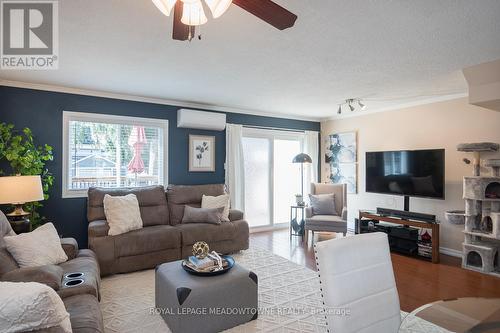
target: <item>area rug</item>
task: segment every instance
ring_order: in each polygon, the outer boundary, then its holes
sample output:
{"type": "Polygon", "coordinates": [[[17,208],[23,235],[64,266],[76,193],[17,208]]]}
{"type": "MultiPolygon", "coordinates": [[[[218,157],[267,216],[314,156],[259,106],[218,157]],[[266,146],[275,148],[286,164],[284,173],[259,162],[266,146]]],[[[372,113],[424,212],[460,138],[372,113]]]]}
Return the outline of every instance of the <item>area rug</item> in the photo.
{"type": "MultiPolygon", "coordinates": [[[[244,333],[249,332],[328,332],[325,317],[321,313],[322,305],[317,274],[313,271],[263,249],[253,248],[234,255],[236,262],[257,274],[259,279],[259,301],[260,313],[258,319],[227,331],[230,332],[244,333]]],[[[106,333],[149,332],[170,332],[168,327],[160,316],[154,312],[154,269],[135,273],[115,275],[102,280],[101,293],[101,307],[103,314],[106,333]]],[[[405,332],[445,332],[425,322],[417,320],[413,327],[409,327],[405,332]]]]}

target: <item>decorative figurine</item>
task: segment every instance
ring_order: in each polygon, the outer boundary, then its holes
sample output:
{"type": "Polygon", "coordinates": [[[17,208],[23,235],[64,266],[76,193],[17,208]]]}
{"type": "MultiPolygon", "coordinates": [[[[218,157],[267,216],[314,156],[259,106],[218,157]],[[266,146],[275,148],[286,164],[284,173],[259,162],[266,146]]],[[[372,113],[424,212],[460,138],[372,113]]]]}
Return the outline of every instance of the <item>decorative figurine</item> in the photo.
{"type": "Polygon", "coordinates": [[[199,241],[199,242],[194,243],[192,252],[195,257],[199,259],[204,259],[208,254],[210,250],[210,249],[207,243],[203,241],[199,241]]]}

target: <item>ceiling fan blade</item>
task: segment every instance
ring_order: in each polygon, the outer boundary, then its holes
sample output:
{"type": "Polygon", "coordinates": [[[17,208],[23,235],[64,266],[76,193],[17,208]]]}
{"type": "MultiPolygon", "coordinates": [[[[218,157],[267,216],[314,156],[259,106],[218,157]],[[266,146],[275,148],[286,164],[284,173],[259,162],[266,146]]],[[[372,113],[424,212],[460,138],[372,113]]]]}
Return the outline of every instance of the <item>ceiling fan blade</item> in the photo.
{"type": "Polygon", "coordinates": [[[261,19],[280,30],[283,30],[292,27],[297,19],[297,15],[290,12],[284,8],[273,2],[269,0],[233,0],[233,3],[245,10],[261,19]]]}
{"type": "Polygon", "coordinates": [[[183,1],[177,1],[174,8],[174,17],[172,37],[174,40],[178,40],[183,41],[188,40],[190,37],[193,38],[195,34],[195,27],[186,25],[181,22],[183,11],[183,1]]]}

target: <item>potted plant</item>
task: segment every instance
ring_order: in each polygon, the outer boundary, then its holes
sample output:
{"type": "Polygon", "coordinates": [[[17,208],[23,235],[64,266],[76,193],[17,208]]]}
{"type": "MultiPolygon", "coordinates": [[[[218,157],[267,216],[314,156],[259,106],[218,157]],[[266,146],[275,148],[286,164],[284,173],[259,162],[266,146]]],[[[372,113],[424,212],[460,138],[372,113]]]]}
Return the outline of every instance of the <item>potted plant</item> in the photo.
{"type": "Polygon", "coordinates": [[[299,206],[303,206],[304,204],[304,202],[302,194],[296,194],[295,196],[296,204],[299,206]]]}
{"type": "MultiPolygon", "coordinates": [[[[46,167],[46,163],[53,160],[53,148],[46,144],[40,146],[35,144],[32,132],[28,127],[21,130],[16,130],[12,124],[0,123],[0,166],[8,165],[11,169],[7,172],[0,169],[0,175],[41,175],[44,198],[46,201],[49,197],[48,193],[53,184],[54,178],[46,167]]],[[[24,209],[31,214],[30,217],[33,229],[44,223],[45,218],[41,216],[38,210],[44,205],[40,202],[25,203],[24,209]]]]}

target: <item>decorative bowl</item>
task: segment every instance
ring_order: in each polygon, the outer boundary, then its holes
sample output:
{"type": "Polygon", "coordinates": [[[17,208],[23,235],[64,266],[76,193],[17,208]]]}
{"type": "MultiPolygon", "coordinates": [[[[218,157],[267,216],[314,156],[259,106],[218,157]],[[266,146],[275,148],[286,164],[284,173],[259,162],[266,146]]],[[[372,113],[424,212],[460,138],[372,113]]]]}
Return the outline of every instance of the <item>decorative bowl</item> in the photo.
{"type": "Polygon", "coordinates": [[[202,276],[215,276],[227,273],[234,265],[235,264],[235,260],[231,256],[225,255],[221,255],[222,259],[227,261],[228,265],[222,269],[210,272],[200,272],[196,271],[185,264],[185,260],[183,260],[181,265],[184,270],[189,273],[193,275],[202,276]]]}

